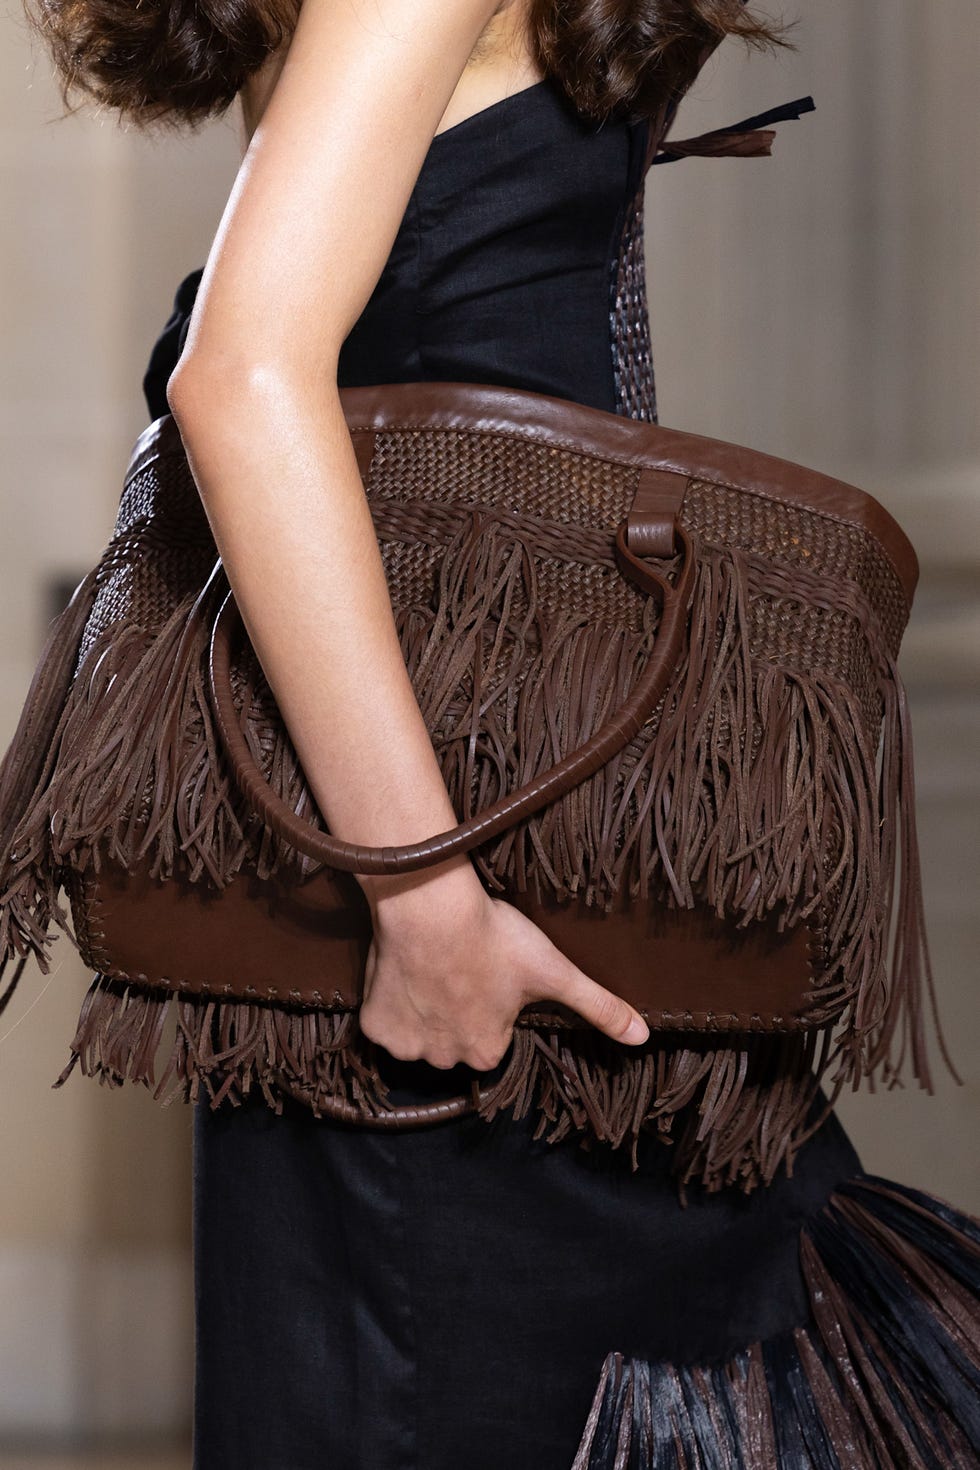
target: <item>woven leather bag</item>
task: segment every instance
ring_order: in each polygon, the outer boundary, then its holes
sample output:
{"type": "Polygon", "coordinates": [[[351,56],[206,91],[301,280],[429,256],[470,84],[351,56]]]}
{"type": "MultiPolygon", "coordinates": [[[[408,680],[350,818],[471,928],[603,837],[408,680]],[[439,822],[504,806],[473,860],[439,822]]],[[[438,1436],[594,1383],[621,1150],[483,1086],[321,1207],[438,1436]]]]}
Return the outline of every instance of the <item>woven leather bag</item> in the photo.
{"type": "Polygon", "coordinates": [[[68,1062],[111,1083],[142,1081],[162,1096],[237,1098],[257,1085],[275,1108],[287,1094],[323,1114],[392,1128],[461,1114],[537,1111],[544,1136],[633,1144],[644,1128],[673,1141],[678,1174],[714,1185],[768,1181],[811,1131],[818,1080],[837,1090],[873,1074],[892,1081],[904,1062],[928,1085],[922,1014],[931,978],[922,918],[908,709],[896,661],[917,578],[916,555],[896,522],[868,493],[764,453],[533,393],[468,383],[416,383],[344,390],[341,395],[378,536],[404,655],[460,824],[420,845],[376,850],[343,843],[327,833],[239,617],[172,416],[156,420],[134,446],[112,541],[53,629],[0,777],[0,941],[5,956],[45,955],[53,922],[69,929],[94,976],[68,1062]],[[371,921],[354,872],[404,871],[465,849],[488,890],[519,906],[586,972],[639,1007],[652,1029],[643,1048],[620,1046],[560,1007],[527,1006],[500,1076],[429,1108],[393,1108],[356,1018],[371,921]],[[176,1026],[158,1077],[154,1065],[171,1009],[176,1026]]]}

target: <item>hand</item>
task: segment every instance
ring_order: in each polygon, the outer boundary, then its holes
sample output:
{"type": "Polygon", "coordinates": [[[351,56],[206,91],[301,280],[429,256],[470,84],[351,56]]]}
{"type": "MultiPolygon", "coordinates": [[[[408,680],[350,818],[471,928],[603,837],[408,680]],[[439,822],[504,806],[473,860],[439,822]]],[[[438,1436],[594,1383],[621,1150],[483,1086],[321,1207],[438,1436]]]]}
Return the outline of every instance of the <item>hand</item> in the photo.
{"type": "Polygon", "coordinates": [[[524,1006],[539,999],[562,1003],[616,1041],[640,1045],[650,1034],[645,1021],[629,1003],[595,982],[575,966],[533,922],[512,905],[489,895],[478,880],[464,885],[439,878],[416,892],[414,901],[375,909],[373,938],[368,957],[359,1023],[364,1034],[399,1060],[422,1060],[445,1070],[461,1062],[481,1071],[493,1068],[505,1054],[511,1042],[515,1019],[524,1006]]]}

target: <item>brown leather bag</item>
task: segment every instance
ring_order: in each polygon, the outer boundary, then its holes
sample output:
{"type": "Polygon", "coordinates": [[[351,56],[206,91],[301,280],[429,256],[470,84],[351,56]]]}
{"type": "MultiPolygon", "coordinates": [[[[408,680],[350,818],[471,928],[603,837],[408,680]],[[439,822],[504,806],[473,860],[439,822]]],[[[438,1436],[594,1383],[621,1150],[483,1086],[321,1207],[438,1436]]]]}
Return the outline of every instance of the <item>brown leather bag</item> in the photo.
{"type": "Polygon", "coordinates": [[[51,922],[69,925],[58,891],[68,890],[78,950],[97,974],[84,1003],[69,1065],[109,1082],[143,1081],[161,1095],[237,1097],[257,1085],[274,1108],[289,1094],[322,1114],[387,1127],[534,1108],[550,1141],[574,1133],[620,1145],[653,1128],[673,1142],[680,1176],[747,1187],[770,1179],[812,1129],[818,1080],[836,1091],[872,1074],[891,1080],[903,1062],[928,1086],[922,991],[932,985],[922,918],[908,709],[896,661],[917,577],[915,553],[896,522],[870,495],[824,475],[756,451],[528,392],[451,382],[344,389],[342,398],[377,531],[406,663],[461,822],[418,846],[372,850],[328,835],[238,617],[173,418],[161,417],[136,442],[111,543],[53,630],[0,778],[0,941],[5,955],[45,955],[51,922]],[[467,850],[488,890],[518,905],[584,970],[644,1011],[652,1034],[643,1048],[619,1046],[558,1006],[525,1009],[501,1076],[448,1103],[394,1109],[356,1019],[370,918],[354,872],[403,872],[467,850]],[[177,1031],[158,1081],[153,1066],[172,1007],[177,1031]]]}

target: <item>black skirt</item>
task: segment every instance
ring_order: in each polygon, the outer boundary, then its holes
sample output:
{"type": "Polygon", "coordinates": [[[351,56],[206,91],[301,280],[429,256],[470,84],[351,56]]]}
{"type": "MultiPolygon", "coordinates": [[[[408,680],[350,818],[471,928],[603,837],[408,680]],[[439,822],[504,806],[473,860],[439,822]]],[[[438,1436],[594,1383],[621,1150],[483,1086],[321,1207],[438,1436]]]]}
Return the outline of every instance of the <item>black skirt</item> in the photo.
{"type": "MultiPolygon", "coordinates": [[[[979,1234],[972,1222],[927,1197],[869,1177],[833,1115],[799,1152],[793,1174],[751,1194],[693,1191],[680,1203],[666,1145],[644,1137],[635,1173],[625,1150],[534,1140],[534,1121],[464,1119],[392,1135],[316,1119],[299,1104],[275,1115],[260,1098],[237,1107],[197,1105],[195,1124],[195,1272],[196,1306],[195,1470],[563,1470],[791,1466],[794,1470],[919,1465],[943,1470],[980,1463],[979,1234]]],[[[469,1070],[391,1062],[386,1069],[396,1102],[458,1091],[469,1070]]]]}

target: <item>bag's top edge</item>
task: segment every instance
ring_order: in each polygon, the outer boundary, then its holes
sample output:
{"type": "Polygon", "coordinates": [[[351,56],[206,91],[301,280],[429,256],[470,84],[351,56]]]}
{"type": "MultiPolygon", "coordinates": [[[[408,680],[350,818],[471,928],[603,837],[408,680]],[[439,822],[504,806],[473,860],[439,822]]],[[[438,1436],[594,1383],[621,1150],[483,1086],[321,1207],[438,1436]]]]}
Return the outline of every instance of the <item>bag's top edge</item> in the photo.
{"type": "MultiPolygon", "coordinates": [[[[893,565],[909,605],[920,573],[914,547],[896,520],[871,493],[806,466],[748,447],[635,419],[549,395],[504,386],[451,382],[410,382],[341,388],[340,397],[351,434],[425,429],[527,436],[554,448],[595,455],[623,464],[664,469],[803,507],[859,527],[877,538],[893,565]]],[[[128,478],[155,455],[183,451],[174,416],[167,414],[150,423],[135,443],[127,472],[128,478]]]]}

